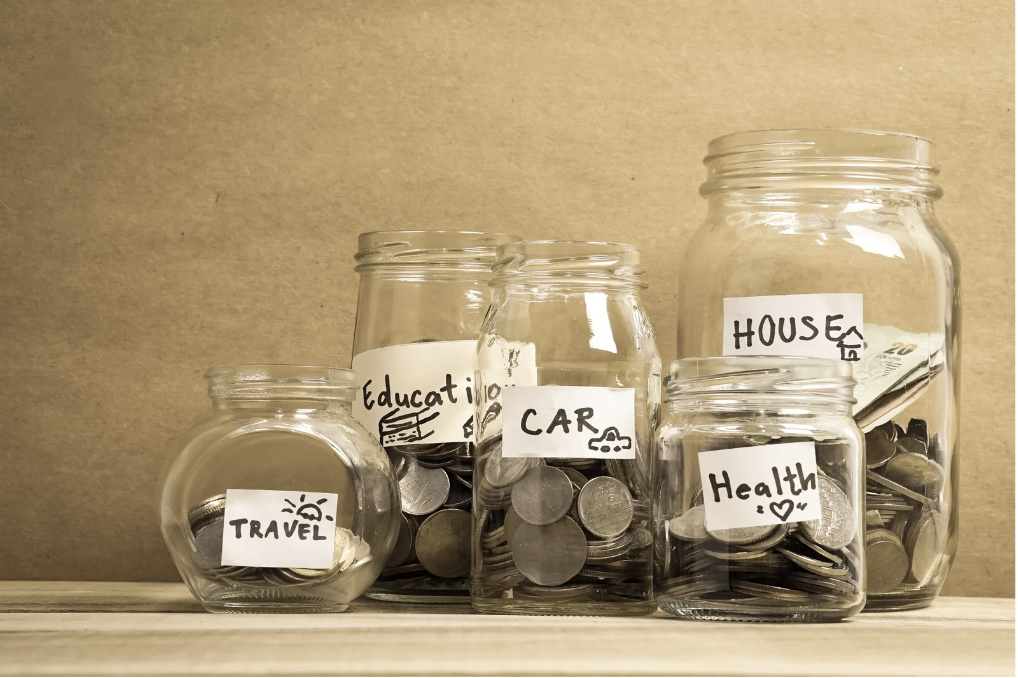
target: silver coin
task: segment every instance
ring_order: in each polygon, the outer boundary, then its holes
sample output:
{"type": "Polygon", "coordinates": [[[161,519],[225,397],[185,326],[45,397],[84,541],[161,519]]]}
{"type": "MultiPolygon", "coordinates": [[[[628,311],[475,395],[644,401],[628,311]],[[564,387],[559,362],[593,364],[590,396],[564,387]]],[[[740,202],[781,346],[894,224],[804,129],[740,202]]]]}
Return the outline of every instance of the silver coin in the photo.
{"type": "Polygon", "coordinates": [[[575,468],[569,467],[561,467],[561,469],[578,488],[582,489],[583,487],[589,480],[585,475],[575,468]]]}
{"type": "Polygon", "coordinates": [[[910,528],[904,545],[910,559],[910,573],[917,582],[923,584],[934,571],[945,551],[948,532],[948,521],[944,515],[933,511],[924,510],[910,528]]]}
{"type": "Polygon", "coordinates": [[[502,458],[502,443],[499,439],[497,443],[493,443],[486,457],[484,467],[484,477],[493,488],[502,488],[511,485],[517,481],[530,469],[543,463],[539,458],[527,457],[520,457],[502,458]]]}
{"type": "Polygon", "coordinates": [[[765,539],[778,529],[778,525],[762,525],[749,527],[731,528],[712,530],[709,526],[705,526],[707,533],[718,542],[730,545],[741,545],[754,543],[765,539]]]}
{"type": "Polygon", "coordinates": [[[335,529],[333,559],[332,567],[327,569],[297,568],[287,568],[289,572],[300,577],[311,579],[346,571],[356,560],[360,540],[347,528],[338,525],[335,529]]]}
{"type": "Polygon", "coordinates": [[[692,507],[680,516],[671,519],[668,523],[669,532],[679,539],[686,541],[701,541],[709,538],[704,522],[705,516],[705,507],[701,504],[692,507]]]}
{"type": "Polygon", "coordinates": [[[399,530],[394,548],[385,564],[386,569],[399,566],[407,562],[414,552],[414,529],[406,514],[400,514],[399,530]]]}
{"type": "Polygon", "coordinates": [[[192,507],[188,512],[187,520],[193,534],[197,532],[200,528],[204,526],[214,518],[225,514],[226,494],[220,494],[209,498],[192,507]]]}
{"type": "Polygon", "coordinates": [[[867,532],[865,553],[866,561],[866,587],[867,593],[884,593],[892,591],[904,580],[909,568],[909,561],[907,553],[897,536],[885,529],[876,529],[867,532]]]}
{"type": "MultiPolygon", "coordinates": [[[[472,490],[460,482],[454,482],[451,485],[448,497],[446,501],[443,505],[444,508],[462,508],[469,510],[472,499],[472,490]]],[[[459,476],[452,477],[459,479],[459,476]]]]}
{"type": "Polygon", "coordinates": [[[578,514],[585,528],[593,534],[605,538],[615,537],[626,531],[632,522],[634,513],[634,507],[632,497],[626,485],[617,479],[607,476],[600,476],[589,481],[582,489],[577,500],[578,514]]]}
{"type": "Polygon", "coordinates": [[[887,479],[929,499],[937,499],[944,485],[945,472],[941,466],[928,458],[924,454],[910,453],[903,454],[899,453],[886,464],[883,475],[887,479]]]}
{"type": "Polygon", "coordinates": [[[882,425],[865,434],[866,467],[870,469],[881,467],[896,454],[895,433],[893,426],[882,425]]]}
{"type": "Polygon", "coordinates": [[[205,526],[199,529],[194,536],[195,550],[195,562],[204,569],[218,568],[222,566],[222,552],[224,529],[224,518],[219,517],[213,520],[205,526]]]}
{"type": "Polygon", "coordinates": [[[530,469],[514,484],[512,492],[512,506],[517,515],[526,522],[536,525],[547,525],[560,519],[568,512],[572,504],[573,494],[573,485],[568,476],[561,470],[552,466],[542,465],[530,469]]]}
{"type": "Polygon", "coordinates": [[[514,535],[512,545],[512,555],[517,568],[531,581],[539,585],[558,586],[567,582],[582,571],[587,554],[587,543],[581,528],[567,516],[553,523],[539,526],[525,523],[519,526],[514,535]]]}
{"type": "Polygon", "coordinates": [[[810,595],[802,591],[748,581],[734,579],[730,582],[732,590],[749,594],[753,596],[788,601],[804,601],[809,599],[810,595]]]}
{"type": "Polygon", "coordinates": [[[807,537],[822,547],[833,549],[840,549],[850,544],[855,535],[856,527],[856,517],[851,501],[833,481],[821,475],[818,479],[821,518],[815,520],[800,522],[798,527],[807,537]]]}
{"type": "Polygon", "coordinates": [[[901,496],[906,497],[922,504],[928,504],[929,500],[926,496],[913,491],[871,470],[866,470],[867,479],[872,481],[888,489],[901,496]]]}
{"type": "Polygon", "coordinates": [[[416,552],[418,559],[428,572],[440,578],[453,578],[467,575],[470,570],[470,555],[471,516],[468,512],[456,509],[444,509],[433,514],[423,521],[418,531],[416,552]]]}
{"type": "Polygon", "coordinates": [[[511,507],[506,510],[504,520],[504,530],[507,542],[511,544],[515,533],[518,527],[524,522],[520,516],[515,511],[512,507],[511,507]]]}
{"type": "Polygon", "coordinates": [[[748,551],[758,551],[770,549],[783,541],[789,533],[789,525],[785,523],[778,526],[776,530],[770,535],[759,541],[748,544],[741,545],[742,549],[748,551]]]}
{"type": "Polygon", "coordinates": [[[413,460],[408,460],[406,471],[398,483],[403,511],[413,515],[427,515],[439,509],[448,499],[450,487],[450,480],[448,475],[443,469],[427,469],[422,467],[413,460]]]}

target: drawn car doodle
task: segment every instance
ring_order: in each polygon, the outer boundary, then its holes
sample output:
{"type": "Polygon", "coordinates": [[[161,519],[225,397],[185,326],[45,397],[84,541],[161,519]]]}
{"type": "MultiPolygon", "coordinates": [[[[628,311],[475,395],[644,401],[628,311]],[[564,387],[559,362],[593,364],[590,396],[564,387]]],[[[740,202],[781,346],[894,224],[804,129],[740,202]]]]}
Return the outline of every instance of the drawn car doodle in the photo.
{"type": "Polygon", "coordinates": [[[616,452],[631,449],[632,445],[632,438],[622,435],[616,427],[608,427],[599,437],[588,440],[588,449],[595,451],[599,451],[603,453],[616,452]]]}
{"type": "MultiPolygon", "coordinates": [[[[323,512],[320,506],[329,500],[324,497],[313,503],[306,502],[306,495],[303,493],[298,501],[302,504],[299,506],[288,499],[283,499],[289,507],[281,509],[281,513],[293,513],[309,521],[321,521],[323,517],[323,512]]],[[[327,515],[323,518],[329,521],[333,521],[332,517],[327,515]]]]}
{"type": "Polygon", "coordinates": [[[379,439],[382,446],[388,446],[416,442],[427,438],[434,434],[434,430],[429,430],[425,432],[424,425],[438,417],[440,413],[436,412],[428,414],[430,406],[417,411],[402,411],[398,408],[394,408],[381,417],[378,424],[379,439]]]}

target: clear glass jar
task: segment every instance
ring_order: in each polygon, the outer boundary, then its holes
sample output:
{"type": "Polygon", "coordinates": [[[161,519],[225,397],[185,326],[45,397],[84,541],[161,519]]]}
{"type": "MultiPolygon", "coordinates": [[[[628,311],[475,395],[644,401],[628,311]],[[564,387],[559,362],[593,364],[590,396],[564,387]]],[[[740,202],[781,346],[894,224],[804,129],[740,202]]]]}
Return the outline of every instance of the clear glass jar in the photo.
{"type": "Polygon", "coordinates": [[[357,258],[360,281],[352,363],[358,379],[353,415],[381,442],[396,468],[403,507],[398,542],[383,572],[367,595],[375,599],[425,603],[466,602],[468,594],[470,514],[473,464],[473,373],[477,336],[490,300],[489,282],[496,246],[511,240],[510,236],[494,233],[447,231],[391,231],[361,234],[357,258]]]}
{"type": "Polygon", "coordinates": [[[158,496],[162,534],[183,580],[207,610],[214,612],[339,612],[375,581],[394,546],[398,532],[399,499],[388,457],[362,426],[351,417],[350,406],[354,391],[354,373],[338,368],[280,365],[214,367],[205,374],[214,411],[187,434],[168,463],[159,484],[158,496]]]}
{"type": "Polygon", "coordinates": [[[650,443],[660,405],[660,364],[651,327],[640,300],[641,276],[638,250],[628,245],[586,242],[523,242],[502,246],[494,270],[492,306],[478,342],[477,385],[478,452],[475,459],[473,558],[471,573],[471,603],[480,612],[539,614],[648,615],[657,609],[652,596],[650,512],[650,443]]]}
{"type": "Polygon", "coordinates": [[[665,612],[691,619],[760,621],[835,621],[860,612],[865,602],[864,584],[863,437],[851,416],[853,378],[848,363],[825,359],[741,356],[685,359],[672,363],[662,422],[656,434],[654,512],[655,565],[654,586],[658,604],[665,612]]]}
{"type": "Polygon", "coordinates": [[[958,540],[960,289],[957,253],[934,213],[934,203],[940,196],[932,142],[909,135],[847,130],[785,130],[733,134],[711,141],[705,162],[709,176],[700,191],[710,201],[707,217],[688,248],[680,268],[678,357],[756,354],[779,354],[842,359],[853,363],[857,382],[853,414],[867,438],[867,501],[871,538],[867,609],[906,609],[926,606],[937,596],[948,574],[958,540]]]}

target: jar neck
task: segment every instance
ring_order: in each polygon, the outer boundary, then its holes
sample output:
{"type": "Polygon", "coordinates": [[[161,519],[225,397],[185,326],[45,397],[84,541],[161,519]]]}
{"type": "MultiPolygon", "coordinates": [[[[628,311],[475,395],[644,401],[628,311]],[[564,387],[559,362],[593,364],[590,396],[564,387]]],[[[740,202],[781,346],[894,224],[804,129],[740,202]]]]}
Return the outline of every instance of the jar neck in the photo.
{"type": "Polygon", "coordinates": [[[396,281],[415,280],[486,280],[491,277],[491,266],[495,262],[497,246],[512,241],[512,237],[505,234],[461,231],[381,231],[360,234],[356,270],[369,280],[392,280],[396,281]]]}
{"type": "Polygon", "coordinates": [[[273,365],[247,365],[243,366],[222,366],[209,369],[205,376],[208,383],[208,393],[216,410],[252,410],[277,412],[322,411],[350,411],[355,389],[353,371],[345,369],[317,366],[273,365]]]}
{"type": "Polygon", "coordinates": [[[212,397],[213,409],[220,411],[239,411],[275,414],[308,414],[328,412],[350,414],[352,410],[350,402],[298,398],[290,399],[240,399],[225,397],[212,397]]]}
{"type": "Polygon", "coordinates": [[[728,194],[742,200],[759,200],[765,194],[772,200],[815,202],[826,196],[844,195],[846,201],[855,196],[867,196],[876,201],[899,201],[915,195],[937,200],[943,192],[935,182],[938,172],[932,142],[912,135],[854,130],[770,130],[732,134],[711,141],[704,162],[707,169],[707,179],[700,189],[701,195],[708,197],[718,194],[728,194]]]}
{"type": "Polygon", "coordinates": [[[787,417],[851,417],[851,402],[821,397],[811,397],[803,394],[741,393],[724,393],[677,396],[669,396],[666,400],[666,407],[670,413],[688,413],[697,412],[736,415],[736,414],[787,417]]]}

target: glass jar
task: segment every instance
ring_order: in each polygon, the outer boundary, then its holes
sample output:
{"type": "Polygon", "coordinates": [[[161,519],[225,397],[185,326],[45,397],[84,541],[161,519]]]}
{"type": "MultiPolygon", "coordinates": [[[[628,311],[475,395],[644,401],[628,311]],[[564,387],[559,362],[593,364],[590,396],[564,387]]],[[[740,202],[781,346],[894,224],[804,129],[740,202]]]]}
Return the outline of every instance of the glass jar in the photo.
{"type": "Polygon", "coordinates": [[[655,564],[654,587],[660,609],[683,618],[756,621],[835,621],[859,612],[864,604],[863,437],[851,416],[853,378],[848,363],[825,359],[741,356],[685,359],[672,363],[664,413],[656,437],[654,511],[655,564]]]}
{"type": "Polygon", "coordinates": [[[628,245],[588,242],[524,242],[500,246],[492,284],[493,300],[478,343],[477,388],[478,452],[475,461],[471,603],[480,612],[543,614],[636,615],[652,613],[650,506],[650,443],[660,405],[660,364],[651,327],[640,300],[641,276],[638,250],[628,245]]]}
{"type": "Polygon", "coordinates": [[[354,373],[345,369],[283,365],[214,367],[205,374],[214,411],[187,434],[168,463],[158,486],[162,535],[184,581],[207,610],[214,612],[339,612],[366,590],[379,574],[397,539],[400,502],[387,455],[349,412],[354,391],[354,373]]]}
{"type": "Polygon", "coordinates": [[[857,383],[853,413],[867,440],[867,498],[870,538],[867,609],[906,609],[926,606],[937,596],[947,576],[958,539],[958,499],[960,304],[958,256],[936,217],[933,204],[940,196],[932,142],[909,135],[845,130],[783,130],[733,134],[711,141],[705,162],[709,175],[700,192],[709,200],[708,215],[687,250],[680,269],[678,357],[767,354],[832,358],[852,362],[857,383]]]}
{"type": "Polygon", "coordinates": [[[425,603],[466,602],[468,594],[474,398],[473,375],[477,336],[491,297],[488,286],[496,246],[512,239],[503,234],[450,231],[392,231],[361,234],[357,258],[360,281],[352,363],[358,378],[353,414],[382,443],[396,470],[403,508],[398,541],[381,575],[367,595],[375,599],[425,603]]]}

